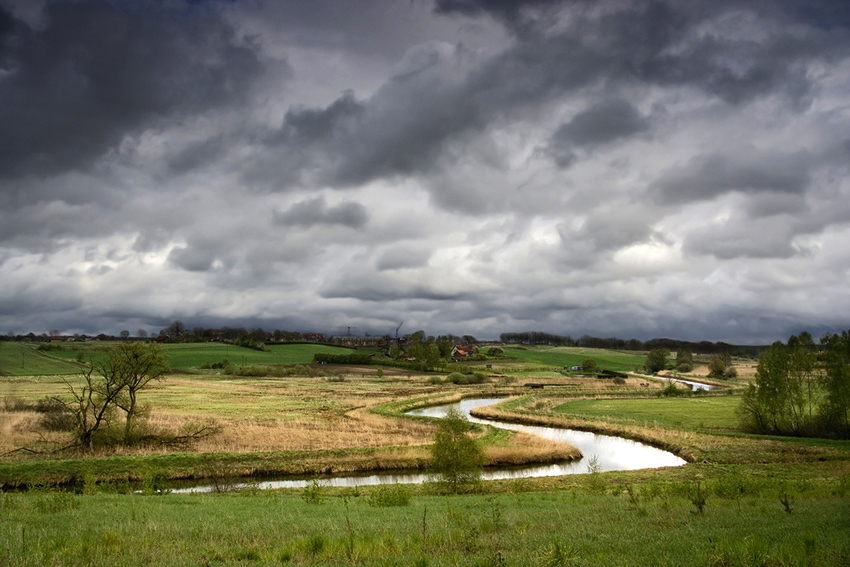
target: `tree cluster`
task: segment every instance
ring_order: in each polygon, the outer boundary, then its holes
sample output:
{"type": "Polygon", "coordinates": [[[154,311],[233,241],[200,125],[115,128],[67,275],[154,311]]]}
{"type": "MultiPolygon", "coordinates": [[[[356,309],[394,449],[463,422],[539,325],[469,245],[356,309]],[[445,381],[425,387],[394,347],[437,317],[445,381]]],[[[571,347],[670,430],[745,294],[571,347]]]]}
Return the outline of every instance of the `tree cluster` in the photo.
{"type": "Polygon", "coordinates": [[[667,367],[667,360],[671,352],[666,348],[657,348],[652,350],[647,354],[644,365],[645,370],[649,373],[653,374],[666,369],[667,367]]]}
{"type": "Polygon", "coordinates": [[[850,332],[846,331],[839,334],[826,335],[821,341],[820,348],[816,347],[807,333],[791,337],[786,345],[778,341],[763,352],[759,359],[755,382],[749,385],[743,396],[740,411],[743,427],[756,432],[800,436],[818,436],[850,438],[850,332]]]}
{"type": "Polygon", "coordinates": [[[436,475],[438,484],[445,490],[452,493],[467,492],[473,489],[481,479],[482,469],[485,460],[483,450],[475,439],[471,437],[470,433],[472,426],[461,412],[455,408],[451,408],[443,419],[441,419],[431,447],[432,469],[436,475]]]}
{"type": "Polygon", "coordinates": [[[169,371],[169,366],[165,355],[157,344],[134,342],[127,342],[109,348],[106,362],[94,363],[83,372],[81,385],[66,381],[71,397],[71,401],[55,399],[73,418],[76,442],[92,451],[99,435],[106,429],[113,429],[121,412],[124,418],[119,441],[128,444],[132,442],[141,409],[138,399],[139,392],[154,380],[158,380],[169,371]]]}

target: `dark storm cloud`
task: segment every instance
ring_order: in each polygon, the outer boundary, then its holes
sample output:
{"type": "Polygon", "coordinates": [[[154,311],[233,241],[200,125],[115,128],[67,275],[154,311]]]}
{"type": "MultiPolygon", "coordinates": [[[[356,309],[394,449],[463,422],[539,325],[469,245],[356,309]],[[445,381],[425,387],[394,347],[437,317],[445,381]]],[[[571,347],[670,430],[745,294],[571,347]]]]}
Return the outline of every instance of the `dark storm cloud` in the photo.
{"type": "MultiPolygon", "coordinates": [[[[453,149],[467,137],[511,120],[537,106],[567,97],[593,85],[613,93],[628,85],[686,86],[732,105],[741,105],[759,97],[780,93],[793,110],[805,107],[811,84],[799,62],[813,58],[827,60],[847,51],[848,42],[835,34],[810,29],[800,34],[781,29],[756,39],[741,39],[697,30],[721,12],[723,6],[693,9],[692,5],[654,2],[617,5],[602,15],[581,11],[565,24],[566,30],[529,34],[495,57],[480,61],[460,48],[449,49],[444,45],[421,46],[408,56],[401,69],[371,97],[358,101],[350,91],[325,108],[289,110],[279,132],[268,141],[273,157],[259,164],[253,174],[296,182],[352,186],[387,177],[429,174],[453,164],[453,149]]],[[[592,147],[646,131],[649,121],[629,102],[616,95],[578,115],[553,137],[553,156],[566,166],[574,159],[568,145],[592,147]]],[[[485,5],[471,2],[466,9],[458,5],[437,6],[441,12],[455,11],[473,13],[485,5]]]]}
{"type": "Polygon", "coordinates": [[[273,152],[273,157],[260,163],[259,169],[249,173],[249,177],[293,180],[293,169],[300,171],[300,181],[339,186],[354,186],[377,178],[424,173],[432,169],[443,152],[443,144],[456,133],[486,126],[486,107],[465,95],[461,71],[464,56],[463,49],[439,45],[428,45],[419,48],[381,89],[367,101],[357,101],[352,93],[348,92],[324,109],[295,109],[287,113],[280,131],[266,142],[273,152]]]}
{"type": "Polygon", "coordinates": [[[105,1],[51,3],[45,8],[45,28],[32,28],[18,20],[14,35],[5,42],[12,71],[0,81],[0,173],[4,177],[27,174],[44,175],[85,167],[119,143],[126,134],[243,100],[262,69],[254,49],[236,37],[230,26],[210,12],[188,14],[177,11],[168,18],[139,6],[119,9],[105,1]]]}
{"type": "Polygon", "coordinates": [[[417,248],[395,246],[391,249],[383,253],[377,262],[376,267],[379,271],[413,268],[425,267],[432,254],[432,251],[421,247],[417,248]]]}
{"type": "Polygon", "coordinates": [[[570,165],[576,158],[574,149],[591,149],[642,133],[649,129],[649,120],[640,113],[632,104],[622,99],[611,99],[597,104],[575,115],[572,120],[561,125],[551,137],[546,151],[562,168],[570,165]]]}
{"type": "Polygon", "coordinates": [[[571,145],[583,147],[593,147],[608,143],[644,131],[648,128],[648,122],[633,105],[623,99],[613,99],[598,104],[578,114],[569,122],[560,126],[553,136],[553,143],[571,145]]]}
{"type": "Polygon", "coordinates": [[[846,90],[850,44],[845,7],[827,2],[744,0],[631,1],[457,0],[358,3],[342,0],[254,2],[127,0],[46,2],[44,14],[1,0],[0,49],[0,279],[4,284],[0,326],[38,331],[56,327],[92,332],[163,328],[177,317],[189,325],[338,330],[341,324],[390,333],[402,319],[408,328],[495,338],[501,331],[539,329],[560,334],[759,341],[810,315],[816,329],[847,313],[846,268],[850,264],[846,90]]]}
{"type": "Polygon", "coordinates": [[[11,36],[16,26],[16,21],[14,17],[1,6],[0,7],[0,64],[0,68],[5,69],[5,63],[2,58],[6,49],[7,37],[11,36]]]}
{"type": "Polygon", "coordinates": [[[659,202],[676,203],[684,203],[701,200],[709,200],[725,193],[736,191],[746,193],[783,193],[798,194],[804,192],[810,180],[811,157],[806,151],[792,154],[764,154],[746,157],[717,154],[693,157],[682,167],[666,173],[660,178],[655,189],[659,202]]]}
{"type": "MultiPolygon", "coordinates": [[[[460,291],[453,291],[441,290],[430,285],[380,277],[378,274],[367,274],[353,275],[347,274],[345,278],[326,283],[319,291],[320,296],[327,299],[355,299],[372,302],[407,300],[424,300],[436,302],[451,302],[471,298],[473,294],[460,291]]],[[[437,308],[434,304],[431,309],[437,308]]]]}
{"type": "Polygon", "coordinates": [[[68,244],[61,239],[70,237],[79,238],[103,236],[114,231],[113,221],[106,210],[96,205],[72,205],[59,200],[35,206],[28,206],[0,211],[0,243],[17,247],[21,249],[45,252],[55,250],[68,244]]]}
{"type": "Polygon", "coordinates": [[[217,256],[214,247],[207,245],[190,245],[185,247],[173,249],[169,255],[168,260],[183,269],[192,272],[202,272],[210,270],[217,256]]]}
{"type": "Polygon", "coordinates": [[[540,24],[539,19],[544,19],[538,14],[528,13],[527,8],[534,8],[538,9],[556,6],[564,3],[557,0],[436,0],[434,6],[434,12],[438,14],[458,14],[466,16],[477,16],[483,13],[488,14],[504,23],[504,25],[514,33],[521,36],[529,33],[540,24]]]}
{"type": "Polygon", "coordinates": [[[795,232],[789,218],[773,217],[751,221],[740,218],[735,218],[720,225],[713,225],[708,228],[691,233],[686,239],[683,245],[683,251],[688,254],[708,254],[720,259],[751,258],[789,258],[801,252],[792,245],[795,232]]]}
{"type": "Polygon", "coordinates": [[[320,197],[313,199],[306,200],[295,204],[285,211],[274,211],[273,218],[275,224],[286,226],[342,225],[351,228],[360,228],[368,222],[368,213],[365,207],[359,203],[349,202],[343,202],[336,206],[328,207],[324,198],[320,197]]]}
{"type": "Polygon", "coordinates": [[[165,158],[170,171],[178,174],[188,172],[205,165],[219,158],[225,154],[228,146],[223,136],[215,136],[208,139],[188,144],[187,146],[165,158]]]}
{"type": "Polygon", "coordinates": [[[435,12],[444,14],[457,13],[469,16],[474,16],[484,12],[488,13],[497,14],[506,19],[515,19],[524,6],[541,6],[558,4],[557,0],[436,0],[434,7],[435,12]]]}

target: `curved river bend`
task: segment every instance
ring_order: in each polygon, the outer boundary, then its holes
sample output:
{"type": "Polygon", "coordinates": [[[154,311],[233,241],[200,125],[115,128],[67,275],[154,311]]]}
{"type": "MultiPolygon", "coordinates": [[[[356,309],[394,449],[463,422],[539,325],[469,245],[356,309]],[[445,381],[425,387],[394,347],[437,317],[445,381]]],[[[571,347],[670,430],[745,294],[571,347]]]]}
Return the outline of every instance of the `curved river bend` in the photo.
{"type": "MultiPolygon", "coordinates": [[[[642,443],[618,437],[560,428],[516,424],[480,419],[470,416],[470,410],[500,402],[504,398],[466,399],[459,403],[414,410],[407,415],[443,418],[450,407],[459,408],[471,422],[488,425],[507,430],[528,432],[547,439],[568,443],[578,448],[584,456],[579,460],[562,463],[506,469],[484,470],[482,480],[513,479],[588,473],[591,458],[595,460],[596,467],[599,472],[667,467],[684,465],[686,461],[671,453],[642,443]]],[[[401,474],[386,473],[324,478],[319,481],[322,486],[341,487],[350,487],[385,484],[419,484],[427,481],[431,475],[420,473],[401,474]]],[[[234,486],[238,488],[251,486],[263,489],[286,488],[303,488],[313,481],[305,480],[273,480],[256,483],[234,486]]],[[[171,491],[176,493],[213,491],[213,486],[195,486],[171,491]]]]}

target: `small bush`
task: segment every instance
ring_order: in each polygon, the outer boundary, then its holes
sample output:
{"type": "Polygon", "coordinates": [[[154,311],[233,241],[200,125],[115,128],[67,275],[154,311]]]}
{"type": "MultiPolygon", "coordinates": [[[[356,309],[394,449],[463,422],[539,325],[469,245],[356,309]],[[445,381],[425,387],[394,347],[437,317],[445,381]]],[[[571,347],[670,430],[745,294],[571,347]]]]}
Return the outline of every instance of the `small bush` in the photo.
{"type": "Polygon", "coordinates": [[[324,501],[323,487],[316,478],[309,483],[307,485],[304,489],[301,496],[304,501],[311,504],[320,504],[324,501]]]}
{"type": "Polygon", "coordinates": [[[687,362],[682,362],[684,363],[679,364],[677,368],[678,371],[683,373],[687,373],[692,371],[693,370],[693,366],[691,363],[687,362]]]}
{"type": "Polygon", "coordinates": [[[79,500],[73,493],[61,491],[48,491],[39,493],[35,500],[35,504],[36,510],[42,513],[56,513],[73,510],[80,508],[81,504],[79,500]]]}
{"type": "Polygon", "coordinates": [[[3,404],[3,410],[6,412],[16,412],[31,411],[35,409],[34,405],[15,396],[9,396],[4,399],[3,404]]]}
{"type": "Polygon", "coordinates": [[[160,469],[153,469],[145,472],[142,477],[142,493],[149,495],[161,495],[170,493],[170,489],[168,487],[169,478],[166,472],[160,469]]]}
{"type": "Polygon", "coordinates": [[[453,372],[446,377],[446,381],[457,385],[478,384],[483,383],[487,377],[482,373],[465,374],[458,372],[453,372]]]}
{"type": "Polygon", "coordinates": [[[409,486],[399,484],[392,485],[383,485],[379,487],[369,495],[367,500],[370,506],[377,507],[405,506],[409,505],[412,492],[409,486]]]}
{"type": "Polygon", "coordinates": [[[433,376],[433,375],[428,377],[427,383],[433,385],[440,384],[442,383],[442,379],[438,376],[433,376]]]}
{"type": "Polygon", "coordinates": [[[246,377],[261,377],[273,375],[273,371],[270,370],[269,367],[262,365],[245,365],[237,368],[231,372],[234,375],[246,377]]]}
{"type": "Polygon", "coordinates": [[[65,432],[74,430],[76,426],[75,416],[60,400],[53,398],[43,398],[35,404],[34,410],[42,415],[40,423],[43,428],[49,431],[65,432]]]}
{"type": "Polygon", "coordinates": [[[663,389],[659,391],[657,395],[660,397],[683,397],[690,396],[692,392],[690,389],[682,388],[677,387],[674,382],[669,382],[663,389]]]}

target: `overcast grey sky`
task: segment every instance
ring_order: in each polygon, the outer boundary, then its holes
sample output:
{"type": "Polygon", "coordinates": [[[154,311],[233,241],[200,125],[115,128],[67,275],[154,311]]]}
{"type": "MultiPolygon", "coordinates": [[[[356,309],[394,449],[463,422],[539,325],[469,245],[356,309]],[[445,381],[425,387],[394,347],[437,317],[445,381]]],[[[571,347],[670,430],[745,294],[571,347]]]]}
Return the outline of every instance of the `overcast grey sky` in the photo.
{"type": "Polygon", "coordinates": [[[843,0],[676,0],[652,2],[621,0],[254,0],[66,1],[0,0],[0,332],[155,332],[177,318],[190,326],[235,326],[385,334],[405,320],[404,329],[492,338],[509,331],[541,330],[559,334],[762,343],[807,329],[814,334],[850,327],[850,2],[843,0]]]}

